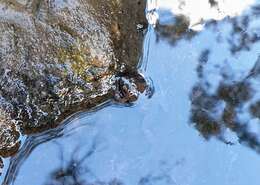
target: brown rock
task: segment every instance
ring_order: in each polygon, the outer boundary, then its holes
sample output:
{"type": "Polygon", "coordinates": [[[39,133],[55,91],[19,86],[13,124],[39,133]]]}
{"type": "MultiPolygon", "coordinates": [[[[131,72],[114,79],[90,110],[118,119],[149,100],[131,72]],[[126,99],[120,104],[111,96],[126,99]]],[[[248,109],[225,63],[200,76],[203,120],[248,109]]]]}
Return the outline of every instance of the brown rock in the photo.
{"type": "MultiPolygon", "coordinates": [[[[0,156],[6,157],[14,154],[19,149],[19,133],[17,129],[23,134],[30,134],[55,127],[67,117],[78,111],[87,110],[114,97],[120,89],[116,88],[116,82],[129,77],[117,75],[129,70],[136,72],[130,74],[138,74],[136,69],[142,48],[143,33],[137,30],[137,24],[145,24],[145,18],[144,14],[145,2],[137,0],[69,0],[65,1],[55,0],[0,0],[0,111],[0,156]]],[[[138,96],[139,88],[142,92],[146,81],[138,76],[138,84],[126,88],[133,89],[137,94],[129,100],[134,101],[138,96]]],[[[130,97],[125,92],[125,100],[130,97]]],[[[128,89],[123,90],[130,93],[128,89]]]]}

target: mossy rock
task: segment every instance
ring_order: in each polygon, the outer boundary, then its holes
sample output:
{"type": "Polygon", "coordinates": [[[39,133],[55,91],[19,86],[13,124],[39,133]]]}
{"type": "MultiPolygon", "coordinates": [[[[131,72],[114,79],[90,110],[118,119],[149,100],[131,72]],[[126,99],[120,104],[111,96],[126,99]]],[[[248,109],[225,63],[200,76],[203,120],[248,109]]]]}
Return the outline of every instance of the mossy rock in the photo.
{"type": "Polygon", "coordinates": [[[19,147],[19,134],[31,134],[55,127],[66,118],[76,112],[90,109],[114,97],[121,102],[127,102],[136,100],[131,93],[126,93],[128,86],[121,83],[123,78],[133,83],[140,83],[134,87],[141,87],[145,82],[141,75],[137,72],[137,65],[141,55],[143,36],[143,32],[137,29],[137,24],[145,24],[145,1],[137,0],[57,0],[50,1],[38,0],[0,0],[0,112],[0,155],[6,157],[15,153],[19,147]]]}

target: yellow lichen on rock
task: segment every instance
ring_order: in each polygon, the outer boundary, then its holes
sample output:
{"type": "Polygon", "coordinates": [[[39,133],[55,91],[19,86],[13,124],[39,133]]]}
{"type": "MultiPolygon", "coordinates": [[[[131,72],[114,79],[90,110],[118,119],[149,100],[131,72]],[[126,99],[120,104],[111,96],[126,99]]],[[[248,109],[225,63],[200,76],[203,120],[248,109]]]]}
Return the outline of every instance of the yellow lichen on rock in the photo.
{"type": "Polygon", "coordinates": [[[85,44],[79,43],[83,41],[81,41],[78,39],[76,44],[75,45],[70,47],[71,48],[64,48],[60,49],[58,57],[60,62],[69,66],[75,76],[82,79],[83,80],[88,83],[113,73],[111,72],[113,71],[107,71],[107,66],[104,65],[104,62],[100,61],[97,56],[93,57],[92,58],[91,53],[89,47],[85,46],[85,44]]]}

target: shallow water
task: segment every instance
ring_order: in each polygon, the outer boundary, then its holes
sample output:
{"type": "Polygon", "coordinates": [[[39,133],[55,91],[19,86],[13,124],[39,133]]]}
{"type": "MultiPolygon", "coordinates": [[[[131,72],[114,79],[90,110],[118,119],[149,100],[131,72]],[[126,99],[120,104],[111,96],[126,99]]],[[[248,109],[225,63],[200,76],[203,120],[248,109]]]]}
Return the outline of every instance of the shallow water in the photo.
{"type": "Polygon", "coordinates": [[[20,152],[10,160],[10,168],[5,171],[6,176],[2,179],[6,184],[23,185],[54,185],[58,184],[75,185],[83,185],[102,184],[117,185],[121,184],[132,185],[241,185],[249,184],[254,185],[259,184],[260,158],[259,154],[260,142],[258,137],[260,133],[259,106],[259,76],[260,26],[259,16],[260,14],[259,1],[249,5],[234,18],[225,18],[201,26],[199,31],[186,28],[184,32],[177,32],[175,28],[171,27],[175,16],[163,6],[171,1],[160,1],[162,7],[158,11],[161,25],[157,29],[149,28],[144,45],[144,57],[141,69],[145,76],[150,79],[154,92],[152,97],[144,95],[132,106],[124,107],[117,105],[104,106],[97,111],[79,114],[66,121],[64,126],[42,134],[28,138],[20,152]]]}

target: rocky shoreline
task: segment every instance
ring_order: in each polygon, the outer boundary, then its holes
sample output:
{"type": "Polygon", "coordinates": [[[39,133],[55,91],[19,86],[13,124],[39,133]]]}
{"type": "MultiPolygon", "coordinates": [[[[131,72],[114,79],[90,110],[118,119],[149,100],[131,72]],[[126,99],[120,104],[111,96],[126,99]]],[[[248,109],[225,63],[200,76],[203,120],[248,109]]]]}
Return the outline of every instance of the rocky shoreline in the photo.
{"type": "MultiPolygon", "coordinates": [[[[109,0],[104,1],[90,0],[74,0],[62,1],[54,0],[50,1],[46,0],[0,0],[0,91],[0,157],[8,157],[14,155],[20,147],[19,136],[40,132],[47,129],[54,128],[66,118],[76,112],[90,109],[108,100],[114,100],[124,104],[137,100],[139,93],[145,92],[146,84],[145,80],[137,70],[137,65],[141,56],[143,38],[146,25],[145,14],[145,1],[109,0]]],[[[4,166],[0,163],[0,168],[4,166]]]]}

